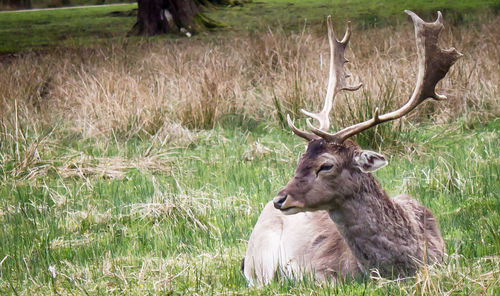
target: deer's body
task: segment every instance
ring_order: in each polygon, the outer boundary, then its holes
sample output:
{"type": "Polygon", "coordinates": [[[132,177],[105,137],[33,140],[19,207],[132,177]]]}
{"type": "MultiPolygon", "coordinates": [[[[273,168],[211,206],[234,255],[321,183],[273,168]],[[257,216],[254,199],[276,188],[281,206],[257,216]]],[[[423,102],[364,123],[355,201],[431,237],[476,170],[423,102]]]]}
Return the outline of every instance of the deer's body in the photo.
{"type": "Polygon", "coordinates": [[[357,261],[326,211],[306,212],[293,215],[286,215],[274,208],[273,203],[269,202],[262,212],[250,238],[244,263],[244,273],[250,284],[268,284],[277,272],[291,278],[299,278],[304,275],[313,274],[319,279],[334,278],[340,273],[345,276],[353,275],[359,272],[357,261]]]}
{"type": "Polygon", "coordinates": [[[331,175],[319,176],[326,180],[317,180],[323,184],[321,193],[315,192],[318,200],[331,202],[318,206],[305,205],[315,211],[309,211],[288,215],[277,209],[269,202],[263,210],[251,235],[245,259],[244,273],[251,283],[264,284],[269,282],[277,272],[294,279],[311,273],[318,279],[334,279],[338,277],[353,276],[376,267],[383,276],[398,276],[414,272],[419,263],[440,261],[444,253],[444,244],[436,221],[429,210],[407,195],[401,195],[394,198],[388,197],[371,173],[363,172],[346,161],[360,149],[351,141],[339,148],[332,149],[322,141],[315,141],[309,145],[308,151],[302,158],[295,178],[290,181],[282,195],[298,195],[310,190],[306,188],[301,188],[307,179],[318,178],[309,167],[315,167],[314,161],[323,155],[336,155],[345,160],[336,164],[336,173],[333,179],[331,175]]]}
{"type": "Polygon", "coordinates": [[[420,264],[440,261],[444,253],[444,244],[437,223],[430,210],[405,194],[390,199],[371,173],[387,164],[385,157],[375,152],[363,150],[348,138],[378,124],[399,118],[410,112],[428,98],[439,100],[447,97],[435,93],[436,84],[445,76],[449,69],[461,55],[453,48],[444,51],[438,45],[438,36],[443,28],[441,12],[434,23],[426,23],[412,12],[406,11],[414,22],[418,62],[418,74],[415,88],[407,103],[394,111],[380,115],[377,108],[372,118],[332,134],[328,132],[330,123],[329,116],[335,95],[342,90],[356,91],[361,85],[349,86],[345,80],[348,76],[343,67],[346,61],[344,53],[350,37],[350,26],[341,42],[336,39],[331,28],[331,21],[328,17],[328,25],[330,48],[330,75],[323,109],[318,113],[300,110],[306,115],[318,121],[320,127],[314,127],[308,119],[307,123],[313,134],[299,129],[287,115],[288,125],[296,135],[308,141],[307,151],[300,158],[295,175],[262,212],[251,235],[244,263],[244,274],[250,284],[267,284],[277,272],[292,278],[299,278],[310,274],[319,279],[334,278],[357,274],[375,268],[384,276],[403,276],[414,273],[420,264]]]}

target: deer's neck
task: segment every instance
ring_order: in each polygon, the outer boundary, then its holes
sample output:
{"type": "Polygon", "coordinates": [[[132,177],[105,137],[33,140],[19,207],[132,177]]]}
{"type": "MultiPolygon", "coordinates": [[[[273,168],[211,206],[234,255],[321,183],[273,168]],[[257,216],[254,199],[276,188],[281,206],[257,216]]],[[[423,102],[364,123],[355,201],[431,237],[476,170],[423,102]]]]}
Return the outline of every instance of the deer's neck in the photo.
{"type": "Polygon", "coordinates": [[[410,213],[406,212],[400,205],[392,201],[371,174],[360,174],[355,191],[352,196],[346,197],[345,201],[339,209],[329,211],[330,217],[336,224],[339,231],[344,238],[354,255],[365,269],[377,268],[383,276],[400,275],[414,270],[416,265],[415,259],[419,259],[423,257],[421,243],[423,239],[418,229],[418,225],[410,213]]]}

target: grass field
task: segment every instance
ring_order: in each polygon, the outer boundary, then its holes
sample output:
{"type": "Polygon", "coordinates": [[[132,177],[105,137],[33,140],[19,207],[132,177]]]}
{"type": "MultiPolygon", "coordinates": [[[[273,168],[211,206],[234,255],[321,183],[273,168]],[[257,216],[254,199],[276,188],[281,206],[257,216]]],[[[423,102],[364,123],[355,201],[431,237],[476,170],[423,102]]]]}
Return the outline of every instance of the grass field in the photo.
{"type": "MultiPolygon", "coordinates": [[[[422,267],[416,275],[400,282],[377,277],[334,284],[306,280],[294,283],[283,279],[263,288],[248,288],[240,268],[249,235],[263,206],[280,190],[293,174],[297,158],[306,145],[283,126],[282,117],[289,112],[305,127],[298,108],[317,109],[326,89],[328,47],[323,20],[325,12],[338,6],[337,1],[274,1],[268,0],[238,8],[210,11],[210,15],[231,25],[234,31],[224,30],[187,39],[166,37],[147,39],[121,37],[133,23],[133,17],[103,17],[111,11],[106,8],[54,11],[52,16],[32,12],[40,20],[67,19],[71,31],[78,31],[81,23],[89,32],[95,29],[84,24],[92,16],[102,15],[101,25],[119,18],[127,27],[109,27],[114,38],[99,38],[84,32],[68,41],[45,35],[43,48],[26,34],[1,50],[19,52],[0,62],[0,295],[212,295],[293,295],[302,294],[325,295],[500,295],[500,65],[500,18],[495,8],[498,2],[444,2],[451,14],[444,13],[443,46],[454,46],[465,54],[438,87],[448,101],[427,103],[407,118],[377,127],[358,136],[356,140],[364,147],[379,151],[389,158],[389,165],[375,174],[390,196],[406,192],[431,209],[439,221],[448,255],[442,264],[422,267]],[[277,25],[285,5],[301,8],[289,13],[302,18],[288,19],[277,25]],[[304,27],[303,16],[312,21],[304,27]]],[[[412,25],[402,16],[382,23],[346,13],[356,23],[348,55],[351,72],[365,84],[357,93],[339,96],[334,108],[333,125],[338,128],[368,117],[377,105],[384,112],[404,103],[414,83],[416,68],[412,25]]],[[[18,20],[25,16],[0,12],[0,32],[18,20]]],[[[375,0],[372,11],[393,16],[399,8],[387,9],[375,0]]],[[[419,1],[423,14],[436,8],[432,1],[419,1]]],[[[109,28],[94,28],[104,37],[109,28]]],[[[42,24],[30,24],[43,35],[42,24]]],[[[363,6],[364,1],[352,1],[351,5],[363,6]]]]}
{"type": "Polygon", "coordinates": [[[16,1],[2,0],[0,3],[0,11],[10,11],[28,9],[35,9],[54,8],[65,7],[82,6],[101,5],[106,4],[127,3],[131,3],[134,1],[118,0],[38,0],[20,1],[16,1]]]}
{"type": "MultiPolygon", "coordinates": [[[[500,0],[426,1],[402,1],[396,0],[368,1],[360,0],[352,1],[330,0],[260,0],[241,6],[212,9],[204,12],[210,17],[229,26],[229,30],[259,32],[266,31],[268,27],[289,30],[301,30],[304,25],[322,25],[325,15],[331,14],[336,25],[342,25],[349,19],[357,26],[362,28],[377,27],[406,23],[406,15],[400,13],[405,9],[413,10],[423,17],[431,18],[437,10],[441,10],[447,17],[448,24],[456,24],[467,25],[481,20],[474,15],[488,10],[496,14],[500,11],[500,0]]],[[[22,12],[0,12],[0,54],[43,49],[50,50],[55,47],[94,47],[122,41],[135,22],[137,3],[114,6],[42,11],[22,12]]],[[[136,42],[137,38],[128,38],[136,42]]]]}
{"type": "Polygon", "coordinates": [[[110,12],[127,12],[137,7],[136,3],[116,6],[97,7],[25,12],[0,12],[0,53],[10,53],[29,50],[38,50],[43,49],[50,50],[56,46],[72,48],[84,46],[95,46],[104,43],[108,44],[124,38],[126,34],[135,23],[136,16],[111,16],[110,12]]]}

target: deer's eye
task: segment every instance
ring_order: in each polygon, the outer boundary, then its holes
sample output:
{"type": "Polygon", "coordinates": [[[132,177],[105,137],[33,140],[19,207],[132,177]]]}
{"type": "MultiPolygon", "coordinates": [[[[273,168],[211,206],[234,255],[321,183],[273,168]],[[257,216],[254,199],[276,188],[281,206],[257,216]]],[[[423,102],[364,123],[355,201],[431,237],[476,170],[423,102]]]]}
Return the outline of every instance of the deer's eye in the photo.
{"type": "Polygon", "coordinates": [[[333,167],[333,165],[329,164],[324,164],[318,169],[317,174],[318,174],[323,171],[328,171],[332,169],[333,167]]]}

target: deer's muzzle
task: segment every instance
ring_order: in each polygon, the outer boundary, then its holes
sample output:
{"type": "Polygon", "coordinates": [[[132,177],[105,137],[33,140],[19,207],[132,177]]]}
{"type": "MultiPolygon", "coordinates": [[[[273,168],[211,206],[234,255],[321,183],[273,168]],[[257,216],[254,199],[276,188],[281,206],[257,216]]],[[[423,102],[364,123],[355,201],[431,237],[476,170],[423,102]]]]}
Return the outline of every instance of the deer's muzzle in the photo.
{"type": "Polygon", "coordinates": [[[274,207],[277,209],[282,210],[282,208],[284,204],[285,203],[288,196],[287,194],[283,193],[280,192],[273,200],[274,207]]]}

